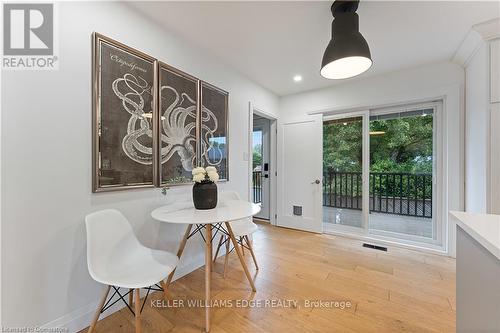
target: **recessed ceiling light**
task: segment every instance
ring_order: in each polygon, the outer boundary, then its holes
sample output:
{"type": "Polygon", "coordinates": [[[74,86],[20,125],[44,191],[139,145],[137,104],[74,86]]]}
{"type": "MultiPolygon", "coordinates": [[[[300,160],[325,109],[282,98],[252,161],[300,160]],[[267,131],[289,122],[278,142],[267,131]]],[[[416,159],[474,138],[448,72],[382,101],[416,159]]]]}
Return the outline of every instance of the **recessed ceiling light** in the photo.
{"type": "Polygon", "coordinates": [[[294,82],[298,82],[302,81],[302,76],[300,75],[295,75],[293,78],[294,82]]]}

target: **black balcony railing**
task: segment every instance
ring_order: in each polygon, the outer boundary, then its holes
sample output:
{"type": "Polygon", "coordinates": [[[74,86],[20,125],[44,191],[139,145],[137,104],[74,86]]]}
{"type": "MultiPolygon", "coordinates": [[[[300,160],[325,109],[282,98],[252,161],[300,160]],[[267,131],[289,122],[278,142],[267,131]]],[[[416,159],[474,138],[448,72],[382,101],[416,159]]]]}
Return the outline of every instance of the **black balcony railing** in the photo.
{"type": "Polygon", "coordinates": [[[253,201],[255,203],[260,203],[262,200],[262,184],[261,171],[253,171],[252,179],[253,201]]]}
{"type": "MultiPolygon", "coordinates": [[[[432,197],[433,189],[432,174],[428,173],[381,173],[375,172],[369,174],[369,206],[370,212],[374,212],[430,218],[432,217],[432,197]]],[[[362,204],[362,174],[359,172],[340,172],[329,170],[324,174],[323,185],[323,206],[341,208],[361,210],[362,204]]]]}

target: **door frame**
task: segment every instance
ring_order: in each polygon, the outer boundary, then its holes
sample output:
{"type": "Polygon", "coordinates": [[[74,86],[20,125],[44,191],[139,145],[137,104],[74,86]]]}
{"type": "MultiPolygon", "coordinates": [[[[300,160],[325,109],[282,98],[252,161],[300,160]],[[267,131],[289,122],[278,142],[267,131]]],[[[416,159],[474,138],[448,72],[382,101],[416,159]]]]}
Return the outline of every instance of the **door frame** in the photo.
{"type": "Polygon", "coordinates": [[[249,125],[248,130],[248,144],[246,156],[248,161],[248,200],[252,202],[252,174],[251,172],[253,164],[253,120],[254,114],[267,119],[270,121],[270,129],[269,136],[270,146],[269,161],[270,165],[269,176],[270,180],[269,182],[270,186],[269,193],[269,211],[270,217],[269,221],[271,225],[277,225],[277,190],[278,186],[277,175],[277,127],[278,119],[273,115],[256,106],[251,101],[249,102],[248,117],[248,121],[249,125]]]}

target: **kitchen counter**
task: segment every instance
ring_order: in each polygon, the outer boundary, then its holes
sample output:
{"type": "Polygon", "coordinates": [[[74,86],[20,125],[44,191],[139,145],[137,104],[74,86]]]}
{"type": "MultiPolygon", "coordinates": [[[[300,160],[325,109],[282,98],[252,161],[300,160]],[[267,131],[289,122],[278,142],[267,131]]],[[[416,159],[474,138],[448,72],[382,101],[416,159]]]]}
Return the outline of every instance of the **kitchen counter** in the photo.
{"type": "Polygon", "coordinates": [[[500,215],[478,214],[459,212],[450,212],[450,215],[457,221],[457,250],[456,273],[456,286],[457,332],[500,332],[500,219],[500,215]]]}
{"type": "Polygon", "coordinates": [[[498,259],[500,260],[500,215],[484,214],[477,214],[454,211],[449,212],[456,220],[458,226],[466,232],[480,244],[498,259]]]}

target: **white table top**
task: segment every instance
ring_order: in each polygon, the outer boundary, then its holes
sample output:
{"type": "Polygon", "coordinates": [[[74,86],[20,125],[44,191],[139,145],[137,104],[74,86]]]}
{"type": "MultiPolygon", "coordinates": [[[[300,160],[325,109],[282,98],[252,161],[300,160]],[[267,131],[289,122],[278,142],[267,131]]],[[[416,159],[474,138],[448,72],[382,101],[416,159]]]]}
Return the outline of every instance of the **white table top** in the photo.
{"type": "Polygon", "coordinates": [[[151,214],[152,218],[161,222],[181,224],[210,224],[234,221],[250,217],[260,212],[261,209],[259,205],[241,200],[229,200],[225,201],[219,202],[216,208],[208,210],[196,210],[191,202],[182,202],[160,207],[154,210],[151,214]]]}
{"type": "Polygon", "coordinates": [[[500,215],[484,214],[477,214],[455,211],[451,211],[450,214],[455,217],[459,226],[472,237],[490,252],[500,260],[500,215]]]}

